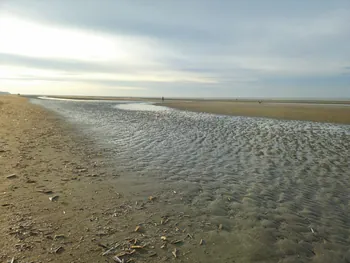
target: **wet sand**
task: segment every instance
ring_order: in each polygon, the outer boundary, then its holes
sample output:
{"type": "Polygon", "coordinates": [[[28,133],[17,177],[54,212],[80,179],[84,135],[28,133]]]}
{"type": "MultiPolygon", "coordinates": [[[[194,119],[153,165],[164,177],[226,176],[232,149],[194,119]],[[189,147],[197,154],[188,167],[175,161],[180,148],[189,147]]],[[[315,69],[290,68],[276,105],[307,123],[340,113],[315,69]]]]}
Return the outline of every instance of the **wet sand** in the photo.
{"type": "MultiPolygon", "coordinates": [[[[172,253],[177,246],[187,243],[182,249],[177,248],[176,255],[181,263],[186,261],[192,245],[198,247],[200,237],[173,244],[169,243],[178,239],[185,239],[188,234],[179,223],[175,231],[175,220],[161,209],[163,205],[158,193],[138,194],[138,189],[143,187],[142,180],[138,181],[139,185],[123,179],[112,166],[105,163],[103,153],[97,151],[93,141],[79,135],[75,128],[64,122],[56,115],[28,102],[25,98],[14,96],[0,96],[0,237],[0,262],[9,262],[14,258],[15,262],[116,262],[111,258],[117,254],[126,261],[132,259],[136,262],[168,262],[175,257],[172,253]],[[103,256],[104,252],[114,247],[115,249],[103,256]],[[167,241],[162,240],[160,236],[167,236],[167,241]],[[136,226],[141,226],[136,232],[136,226]]],[[[185,213],[177,213],[177,220],[181,220],[185,213]]],[[[190,260],[186,262],[200,262],[200,260],[190,260]]],[[[142,193],[146,193],[145,188],[142,193]]]]}
{"type": "Polygon", "coordinates": [[[299,120],[320,122],[329,123],[350,124],[350,100],[299,100],[277,99],[265,99],[261,100],[253,99],[203,99],[196,99],[166,98],[164,103],[158,98],[126,97],[70,96],[49,96],[55,98],[83,100],[94,100],[145,101],[154,103],[176,109],[198,112],[202,112],[226,115],[256,117],[263,117],[287,120],[299,120]]]}
{"type": "Polygon", "coordinates": [[[53,101],[37,100],[39,104],[59,113],[61,117],[29,103],[23,97],[0,96],[0,194],[0,233],[4,238],[0,240],[0,262],[10,261],[13,256],[20,262],[114,262],[112,257],[123,252],[125,261],[132,259],[136,262],[289,262],[349,262],[350,254],[348,247],[350,238],[348,214],[349,210],[348,192],[349,186],[349,126],[246,118],[236,118],[169,110],[165,113],[118,110],[113,107],[114,103],[53,101]],[[102,253],[118,245],[113,253],[103,257],[102,253]],[[110,147],[99,145],[97,138],[103,139],[110,147]],[[51,202],[48,198],[58,194],[58,200],[51,202]],[[15,178],[6,178],[15,172],[15,178]],[[53,191],[47,194],[41,190],[53,191]]]}
{"type": "Polygon", "coordinates": [[[238,116],[261,117],[290,120],[299,120],[321,122],[346,124],[350,124],[350,106],[346,106],[347,102],[345,101],[341,103],[342,105],[337,105],[338,102],[331,102],[313,101],[309,102],[297,101],[263,101],[260,103],[257,101],[246,101],[242,102],[230,101],[184,101],[178,100],[180,101],[166,101],[160,105],[182,110],[220,114],[238,116]]]}

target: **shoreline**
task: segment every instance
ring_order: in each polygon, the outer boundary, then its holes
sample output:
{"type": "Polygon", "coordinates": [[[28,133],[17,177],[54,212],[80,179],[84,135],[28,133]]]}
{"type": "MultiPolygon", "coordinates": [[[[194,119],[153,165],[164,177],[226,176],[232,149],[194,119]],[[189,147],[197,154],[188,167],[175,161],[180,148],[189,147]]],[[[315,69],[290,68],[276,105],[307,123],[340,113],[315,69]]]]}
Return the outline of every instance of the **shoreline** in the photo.
{"type": "MultiPolygon", "coordinates": [[[[275,103],[298,104],[308,104],[331,105],[350,105],[350,99],[345,100],[343,99],[335,99],[331,100],[319,99],[277,99],[255,98],[230,98],[226,99],[222,98],[184,98],[166,97],[166,101],[175,102],[224,102],[247,103],[255,103],[260,101],[264,103],[275,103]]],[[[158,102],[162,102],[161,98],[157,97],[130,97],[120,96],[122,97],[114,96],[88,96],[70,95],[65,96],[35,95],[22,95],[25,97],[45,97],[61,99],[89,100],[105,100],[109,101],[122,100],[141,101],[158,102]]]]}
{"type": "Polygon", "coordinates": [[[99,100],[112,101],[123,100],[151,102],[158,106],[164,106],[175,109],[196,112],[200,112],[224,115],[252,117],[260,117],[284,120],[293,120],[308,121],[341,124],[350,124],[350,100],[327,101],[323,100],[253,100],[249,99],[231,100],[180,99],[176,99],[168,98],[163,102],[158,98],[110,97],[84,96],[51,96],[49,98],[83,100],[99,100]]]}
{"type": "MultiPolygon", "coordinates": [[[[138,170],[138,157],[132,145],[125,151],[117,151],[118,144],[103,144],[104,129],[97,134],[92,133],[97,121],[85,127],[85,122],[74,121],[70,122],[63,118],[88,110],[89,106],[83,109],[75,108],[61,115],[67,103],[43,103],[33,100],[31,104],[25,98],[14,96],[0,96],[0,233],[4,238],[0,242],[0,262],[9,262],[13,258],[18,262],[114,262],[113,256],[118,255],[126,261],[143,262],[252,262],[258,260],[273,262],[286,258],[291,261],[300,257],[308,260],[329,252],[321,240],[315,239],[310,224],[316,233],[323,230],[320,226],[336,220],[343,220],[348,211],[345,205],[338,215],[326,200],[318,199],[317,188],[335,197],[344,192],[348,184],[346,156],[348,126],[338,127],[345,132],[331,131],[326,126],[315,124],[316,131],[299,129],[304,127],[304,123],[272,124],[273,128],[246,126],[238,120],[237,129],[243,131],[231,139],[241,143],[235,146],[243,153],[227,155],[238,163],[227,170],[223,176],[212,178],[217,173],[208,166],[209,170],[198,166],[197,170],[172,172],[167,169],[158,171],[150,163],[138,170]],[[285,237],[302,239],[315,253],[305,253],[297,243],[285,243],[285,237]],[[313,205],[317,207],[326,205],[325,215],[315,217],[309,212],[313,205]],[[307,158],[300,158],[309,154],[311,149],[315,150],[311,157],[316,162],[310,165],[307,158]],[[315,196],[310,206],[304,203],[309,196],[315,196]],[[288,228],[277,226],[280,221],[288,221],[288,228]],[[283,199],[285,195],[297,196],[289,200],[283,199]],[[262,141],[277,138],[276,143],[262,141]],[[256,133],[257,137],[245,136],[246,134],[256,133]],[[296,213],[295,209],[307,212],[302,214],[296,213]],[[260,154],[261,146],[267,153],[260,154]],[[290,206],[292,200],[298,207],[290,206]],[[59,199],[50,200],[56,194],[59,199]],[[299,188],[306,183],[307,189],[299,188]],[[137,169],[128,169],[131,164],[137,169]],[[284,175],[275,177],[276,172],[284,175]],[[281,131],[276,130],[281,125],[281,131]]],[[[334,234],[325,233],[325,239],[330,240],[342,235],[342,224],[329,228],[334,234]]],[[[230,144],[224,133],[219,141],[215,140],[214,145],[230,144]]],[[[335,255],[343,255],[346,251],[340,246],[335,246],[335,255]]],[[[120,112],[105,121],[123,117],[124,113],[120,112]]],[[[87,118],[95,118],[102,115],[83,115],[87,118]]],[[[214,157],[208,164],[221,160],[214,157]]],[[[335,199],[337,204],[342,204],[342,199],[335,199]]],[[[214,132],[217,126],[212,126],[214,132]]]]}
{"type": "MultiPolygon", "coordinates": [[[[93,141],[79,134],[75,127],[65,121],[55,113],[30,103],[26,98],[14,96],[0,96],[0,196],[0,235],[5,238],[0,240],[0,262],[10,262],[13,257],[16,262],[112,262],[113,254],[106,256],[101,255],[118,242],[123,249],[130,247],[129,239],[141,233],[133,233],[135,227],[151,209],[138,211],[129,198],[132,194],[129,182],[122,179],[114,170],[113,166],[105,162],[106,158],[95,146],[93,141]]],[[[153,262],[146,260],[139,262],[153,262]]],[[[147,196],[142,198],[147,200],[147,196]]]]}
{"type": "Polygon", "coordinates": [[[93,140],[80,135],[78,129],[51,111],[29,102],[26,98],[15,96],[0,96],[0,173],[0,235],[5,238],[0,240],[0,262],[9,262],[13,259],[18,262],[114,262],[113,256],[118,255],[126,261],[131,260],[135,262],[168,262],[174,259],[174,249],[180,262],[211,262],[215,257],[215,250],[225,245],[224,240],[216,240],[217,246],[212,246],[209,250],[199,244],[201,239],[209,240],[218,236],[203,232],[203,227],[209,228],[216,232],[218,225],[202,222],[198,228],[196,215],[182,198],[181,194],[174,195],[170,185],[163,181],[157,182],[160,191],[145,187],[144,179],[130,174],[120,174],[115,168],[117,164],[110,163],[103,150],[94,145],[93,140]],[[160,236],[167,236],[167,242],[160,236]],[[213,252],[208,256],[208,250],[213,252]],[[178,212],[175,207],[183,212],[178,212]]]}
{"type": "Polygon", "coordinates": [[[234,116],[257,117],[262,117],[283,120],[292,120],[309,121],[329,123],[346,124],[350,124],[350,107],[333,104],[332,105],[328,104],[320,105],[322,104],[308,104],[296,103],[294,104],[290,103],[276,102],[272,103],[266,102],[235,102],[213,101],[183,101],[173,102],[166,101],[163,103],[157,103],[156,105],[169,107],[175,109],[196,112],[201,112],[234,116]]]}

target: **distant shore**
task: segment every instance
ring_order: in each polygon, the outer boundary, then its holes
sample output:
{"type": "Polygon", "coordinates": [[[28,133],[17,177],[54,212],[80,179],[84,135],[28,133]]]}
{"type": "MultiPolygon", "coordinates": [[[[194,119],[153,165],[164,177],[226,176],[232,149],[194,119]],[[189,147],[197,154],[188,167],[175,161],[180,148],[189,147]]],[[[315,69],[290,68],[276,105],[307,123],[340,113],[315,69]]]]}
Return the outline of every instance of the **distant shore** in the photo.
{"type": "Polygon", "coordinates": [[[263,117],[288,120],[299,120],[320,122],[346,124],[350,124],[350,106],[349,102],[345,102],[338,104],[329,102],[324,104],[320,101],[311,103],[303,101],[304,102],[296,101],[291,102],[275,101],[238,102],[234,101],[170,101],[162,104],[161,105],[177,109],[198,112],[204,112],[218,114],[238,116],[259,117],[263,117]]]}
{"type": "MultiPolygon", "coordinates": [[[[228,99],[219,98],[215,99],[211,98],[179,98],[169,97],[164,101],[169,102],[185,102],[183,101],[190,102],[244,102],[249,103],[247,102],[255,103],[260,101],[266,103],[286,103],[297,104],[295,103],[302,104],[330,104],[350,105],[350,99],[346,100],[333,100],[311,99],[270,99],[248,98],[226,98],[228,99]]],[[[64,99],[87,100],[124,100],[141,101],[162,102],[161,98],[157,97],[130,97],[120,96],[121,97],[106,96],[54,96],[46,95],[42,97],[46,97],[64,99]]],[[[41,96],[35,95],[30,95],[27,97],[39,97],[41,96]]]]}
{"type": "Polygon", "coordinates": [[[159,105],[181,110],[236,116],[261,117],[288,120],[298,120],[319,122],[345,124],[350,124],[350,100],[319,100],[265,99],[203,99],[191,98],[187,99],[175,98],[166,98],[164,102],[159,98],[129,97],[86,96],[47,96],[51,98],[85,100],[110,100],[114,101],[118,100],[141,101],[151,102],[159,105]]]}

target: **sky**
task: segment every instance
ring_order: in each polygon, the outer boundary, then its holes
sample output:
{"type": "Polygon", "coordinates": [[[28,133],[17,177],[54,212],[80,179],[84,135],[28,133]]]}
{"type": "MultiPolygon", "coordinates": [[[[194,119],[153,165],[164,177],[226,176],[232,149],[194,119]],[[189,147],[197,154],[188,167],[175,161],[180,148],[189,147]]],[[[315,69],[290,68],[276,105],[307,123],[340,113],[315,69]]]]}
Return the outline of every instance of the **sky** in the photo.
{"type": "Polygon", "coordinates": [[[245,1],[211,0],[169,0],[165,1],[143,0],[120,1],[116,0],[0,0],[0,91],[25,94],[119,96],[211,97],[228,98],[250,97],[350,99],[350,0],[283,0],[249,0],[245,1]]]}

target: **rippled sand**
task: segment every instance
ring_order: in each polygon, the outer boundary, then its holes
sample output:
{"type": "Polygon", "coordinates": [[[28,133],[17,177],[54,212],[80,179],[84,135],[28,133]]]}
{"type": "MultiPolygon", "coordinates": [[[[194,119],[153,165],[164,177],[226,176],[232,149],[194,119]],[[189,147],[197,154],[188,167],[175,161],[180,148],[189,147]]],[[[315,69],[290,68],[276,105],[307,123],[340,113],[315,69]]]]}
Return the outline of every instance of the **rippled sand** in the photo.
{"type": "Polygon", "coordinates": [[[177,215],[181,213],[187,215],[177,224],[204,238],[206,244],[200,247],[185,243],[184,248],[191,247],[190,262],[350,262],[350,205],[349,201],[350,175],[350,126],[325,124],[296,121],[282,121],[257,118],[233,117],[183,112],[174,110],[154,111],[118,109],[115,102],[79,102],[35,100],[33,101],[57,112],[80,127],[82,132],[94,138],[101,148],[110,153],[109,162],[116,163],[123,179],[133,181],[135,186],[132,190],[134,200],[152,193],[160,197],[158,214],[177,215]]]}

